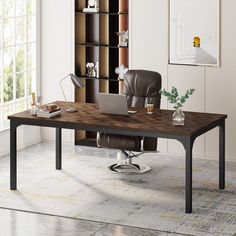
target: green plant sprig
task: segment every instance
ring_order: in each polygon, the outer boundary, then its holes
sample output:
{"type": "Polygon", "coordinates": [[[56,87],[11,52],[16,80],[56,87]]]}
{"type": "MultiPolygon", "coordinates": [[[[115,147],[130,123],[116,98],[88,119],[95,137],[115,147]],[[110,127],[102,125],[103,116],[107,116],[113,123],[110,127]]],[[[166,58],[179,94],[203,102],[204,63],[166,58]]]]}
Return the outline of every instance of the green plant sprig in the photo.
{"type": "Polygon", "coordinates": [[[176,109],[182,108],[184,103],[188,100],[190,96],[194,94],[195,89],[190,89],[186,91],[185,95],[180,96],[178,90],[174,87],[173,86],[170,92],[169,92],[164,89],[162,90],[160,90],[160,94],[166,97],[169,102],[175,106],[172,106],[176,109]]]}

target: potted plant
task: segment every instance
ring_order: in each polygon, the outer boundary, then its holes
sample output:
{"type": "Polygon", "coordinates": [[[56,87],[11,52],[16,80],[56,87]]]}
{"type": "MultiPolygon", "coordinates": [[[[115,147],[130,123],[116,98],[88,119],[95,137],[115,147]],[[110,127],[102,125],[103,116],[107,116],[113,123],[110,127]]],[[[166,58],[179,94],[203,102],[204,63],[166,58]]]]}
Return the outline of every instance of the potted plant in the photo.
{"type": "Polygon", "coordinates": [[[164,89],[162,90],[160,90],[160,94],[166,97],[167,97],[167,99],[173,106],[175,110],[174,115],[173,113],[173,118],[172,120],[174,125],[179,125],[183,126],[184,124],[185,116],[182,110],[183,105],[189,98],[194,93],[195,89],[191,89],[187,90],[185,94],[181,96],[178,91],[177,88],[173,87],[172,88],[170,92],[169,92],[164,89]]]}

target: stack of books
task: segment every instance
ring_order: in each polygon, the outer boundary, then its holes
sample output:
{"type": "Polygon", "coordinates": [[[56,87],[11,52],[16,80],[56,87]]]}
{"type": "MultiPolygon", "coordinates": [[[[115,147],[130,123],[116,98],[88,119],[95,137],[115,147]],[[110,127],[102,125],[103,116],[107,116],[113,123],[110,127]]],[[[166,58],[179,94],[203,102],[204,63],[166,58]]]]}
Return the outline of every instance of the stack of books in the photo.
{"type": "Polygon", "coordinates": [[[61,108],[56,105],[58,104],[49,104],[47,105],[41,109],[37,111],[37,117],[44,118],[51,118],[57,116],[59,116],[61,113],[61,108]]]}

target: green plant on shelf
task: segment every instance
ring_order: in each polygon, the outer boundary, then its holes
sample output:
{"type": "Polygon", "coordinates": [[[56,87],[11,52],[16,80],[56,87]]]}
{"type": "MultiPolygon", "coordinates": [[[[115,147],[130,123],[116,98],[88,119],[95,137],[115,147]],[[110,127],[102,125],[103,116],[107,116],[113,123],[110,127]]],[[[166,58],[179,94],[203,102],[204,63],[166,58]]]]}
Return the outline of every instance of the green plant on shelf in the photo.
{"type": "Polygon", "coordinates": [[[168,102],[169,102],[174,105],[172,106],[176,109],[180,109],[184,106],[183,105],[189,98],[194,93],[195,89],[191,89],[187,90],[185,94],[181,96],[178,91],[177,88],[173,87],[172,88],[170,92],[165,90],[166,89],[160,90],[160,94],[166,97],[167,97],[168,102]]]}

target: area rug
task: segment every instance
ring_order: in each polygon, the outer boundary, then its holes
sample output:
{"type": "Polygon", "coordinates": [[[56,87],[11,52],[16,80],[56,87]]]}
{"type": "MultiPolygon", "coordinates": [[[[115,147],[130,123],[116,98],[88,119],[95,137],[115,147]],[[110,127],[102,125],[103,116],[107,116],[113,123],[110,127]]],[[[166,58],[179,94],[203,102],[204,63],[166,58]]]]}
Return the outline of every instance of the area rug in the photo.
{"type": "Polygon", "coordinates": [[[152,171],[142,175],[132,175],[116,174],[109,171],[107,166],[116,161],[117,151],[86,147],[63,146],[63,170],[59,171],[55,170],[55,162],[54,145],[46,144],[38,144],[19,152],[18,157],[18,191],[9,191],[9,156],[0,159],[0,207],[36,212],[97,221],[145,228],[185,234],[206,236],[211,235],[234,235],[236,231],[236,163],[226,163],[226,190],[218,190],[218,161],[194,159],[193,164],[193,214],[185,214],[185,157],[169,156],[153,153],[147,153],[137,158],[136,162],[148,164],[152,167],[152,171]]]}

